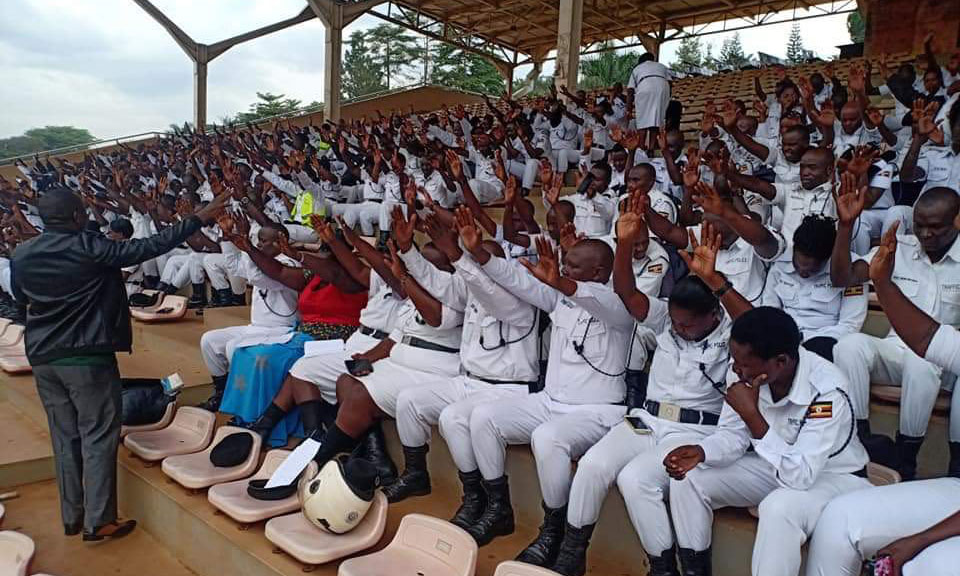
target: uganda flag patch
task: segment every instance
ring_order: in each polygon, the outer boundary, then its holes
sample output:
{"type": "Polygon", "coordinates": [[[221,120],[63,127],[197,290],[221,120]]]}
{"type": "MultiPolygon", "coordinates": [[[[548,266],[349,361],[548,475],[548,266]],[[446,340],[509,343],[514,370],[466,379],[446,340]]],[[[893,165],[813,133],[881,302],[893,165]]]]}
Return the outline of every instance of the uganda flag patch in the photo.
{"type": "Polygon", "coordinates": [[[655,274],[659,274],[663,272],[663,264],[655,264],[657,265],[653,265],[649,266],[647,270],[651,273],[655,274]]]}
{"type": "Polygon", "coordinates": [[[861,283],[857,285],[849,287],[844,290],[843,295],[845,297],[855,296],[859,296],[864,294],[864,287],[861,283]]]}
{"type": "Polygon", "coordinates": [[[832,418],[832,402],[817,402],[810,405],[808,409],[807,416],[808,419],[815,419],[832,418]]]}

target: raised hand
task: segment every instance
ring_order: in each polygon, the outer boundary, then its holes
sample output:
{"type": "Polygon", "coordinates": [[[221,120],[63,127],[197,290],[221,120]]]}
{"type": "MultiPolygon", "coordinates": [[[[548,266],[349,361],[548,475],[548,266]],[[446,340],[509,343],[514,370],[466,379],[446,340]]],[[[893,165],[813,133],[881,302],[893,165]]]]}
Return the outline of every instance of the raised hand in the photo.
{"type": "Polygon", "coordinates": [[[620,216],[617,221],[616,230],[617,241],[633,244],[640,238],[648,234],[645,217],[645,213],[646,209],[649,205],[649,198],[646,194],[640,193],[633,193],[629,197],[625,211],[620,216]]]}
{"type": "Polygon", "coordinates": [[[339,228],[343,234],[346,241],[352,246],[356,246],[357,242],[362,242],[363,240],[358,236],[354,230],[345,223],[342,216],[337,216],[336,221],[338,222],[339,228]]]}
{"type": "Polygon", "coordinates": [[[463,174],[461,162],[459,157],[453,150],[448,150],[446,153],[447,161],[451,174],[455,180],[460,180],[463,174]]]}
{"type": "Polygon", "coordinates": [[[294,260],[300,261],[302,257],[301,253],[290,246],[288,236],[281,234],[277,236],[277,242],[280,253],[294,260]]]}
{"type": "Polygon", "coordinates": [[[457,241],[457,236],[454,230],[442,223],[436,215],[431,214],[425,217],[425,228],[427,233],[431,238],[435,246],[448,257],[451,262],[455,261],[460,258],[461,253],[457,241]]]}
{"type": "Polygon", "coordinates": [[[549,160],[541,159],[539,163],[540,167],[539,172],[542,190],[548,189],[551,185],[555,176],[552,166],[549,160]]]}
{"type": "Polygon", "coordinates": [[[739,114],[733,101],[729,99],[725,99],[721,106],[720,113],[724,128],[729,131],[735,127],[739,114]]]}
{"type": "Polygon", "coordinates": [[[861,176],[868,173],[870,167],[875,159],[879,154],[879,150],[869,146],[858,146],[853,153],[852,159],[846,164],[846,170],[858,176],[861,176]]]}
{"type": "Polygon", "coordinates": [[[519,186],[516,176],[511,175],[506,182],[505,186],[504,197],[505,204],[510,205],[515,205],[519,186]]]}
{"type": "Polygon", "coordinates": [[[563,178],[558,174],[553,180],[549,186],[543,189],[543,193],[545,198],[550,205],[556,204],[559,200],[561,190],[563,183],[563,178]]]}
{"type": "Polygon", "coordinates": [[[767,374],[762,374],[755,377],[750,381],[739,381],[728,386],[725,393],[725,399],[726,403],[745,419],[758,413],[760,387],[766,382],[767,374]]]}
{"type": "Polygon", "coordinates": [[[408,220],[400,206],[394,206],[392,213],[392,232],[398,248],[403,252],[408,251],[412,246],[414,234],[418,217],[416,213],[412,212],[408,220]]]}
{"type": "Polygon", "coordinates": [[[824,101],[819,111],[817,111],[811,107],[808,111],[808,113],[815,123],[824,128],[833,128],[837,118],[836,112],[832,100],[829,99],[824,101]]]}
{"type": "Polygon", "coordinates": [[[473,254],[480,250],[482,242],[482,236],[471,211],[464,206],[460,206],[455,211],[455,222],[457,231],[465,248],[473,254]]]}
{"type": "Polygon", "coordinates": [[[900,223],[895,221],[883,235],[880,244],[875,253],[869,265],[869,278],[875,283],[886,281],[890,281],[895,265],[895,259],[897,247],[897,238],[896,234],[900,223]]]}
{"type": "Polygon", "coordinates": [[[559,242],[560,246],[564,252],[569,251],[572,247],[586,236],[582,233],[578,233],[574,224],[570,222],[567,222],[562,225],[559,232],[559,242]]]}
{"type": "Polygon", "coordinates": [[[767,106],[765,102],[759,100],[755,100],[752,105],[753,110],[757,113],[758,117],[758,122],[762,123],[766,121],[768,117],[769,111],[767,106]]]}
{"type": "Polygon", "coordinates": [[[726,211],[728,205],[726,202],[713,187],[703,182],[699,182],[694,188],[692,200],[703,208],[706,213],[722,216],[726,211]]]}
{"type": "Polygon", "coordinates": [[[841,175],[841,184],[838,192],[834,193],[838,216],[840,223],[846,225],[852,225],[860,216],[865,206],[867,190],[867,185],[860,186],[858,176],[848,170],[841,175]]]}
{"type": "Polygon", "coordinates": [[[866,110],[865,114],[866,118],[870,125],[874,127],[878,127],[882,125],[884,121],[885,117],[884,112],[879,109],[875,107],[871,106],[866,110]]]}
{"type": "Polygon", "coordinates": [[[233,218],[228,214],[224,213],[216,219],[217,224],[221,231],[224,236],[228,237],[233,234],[234,224],[233,218]]]}
{"type": "Polygon", "coordinates": [[[625,149],[629,151],[637,149],[640,145],[640,135],[637,131],[633,130],[628,130],[625,137],[622,139],[621,143],[625,149]]]}
{"type": "Polygon", "coordinates": [[[692,251],[692,255],[683,249],[678,253],[688,266],[690,272],[700,277],[709,286],[721,285],[723,281],[719,276],[716,270],[716,259],[721,246],[721,236],[707,220],[701,224],[701,236],[699,242],[692,229],[688,231],[692,251]]]}
{"type": "Polygon", "coordinates": [[[527,258],[520,259],[520,263],[536,278],[545,284],[555,288],[559,285],[561,279],[560,266],[559,264],[560,260],[558,249],[552,246],[548,240],[542,236],[537,236],[536,242],[538,257],[538,261],[536,265],[532,264],[527,258]]]}
{"type": "Polygon", "coordinates": [[[312,229],[317,233],[320,238],[324,243],[329,244],[335,241],[336,237],[335,233],[331,225],[323,217],[315,213],[310,215],[310,221],[312,229]]]}
{"type": "Polygon", "coordinates": [[[585,150],[592,148],[593,138],[593,129],[588,129],[583,132],[583,147],[585,150]]]}
{"type": "Polygon", "coordinates": [[[687,189],[693,188],[700,180],[700,153],[695,149],[691,148],[687,154],[688,161],[683,168],[682,176],[683,184],[687,189]]]}
{"type": "Polygon", "coordinates": [[[396,278],[401,279],[405,278],[407,274],[407,270],[403,262],[398,255],[398,248],[396,242],[392,239],[387,243],[390,254],[390,260],[389,264],[391,272],[396,278]]]}

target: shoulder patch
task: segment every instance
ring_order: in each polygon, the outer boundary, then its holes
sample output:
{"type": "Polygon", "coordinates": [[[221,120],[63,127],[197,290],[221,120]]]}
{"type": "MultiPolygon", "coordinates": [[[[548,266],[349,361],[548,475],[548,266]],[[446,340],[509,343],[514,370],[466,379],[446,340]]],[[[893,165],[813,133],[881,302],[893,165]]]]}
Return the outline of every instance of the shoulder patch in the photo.
{"type": "Polygon", "coordinates": [[[861,283],[857,285],[851,286],[845,289],[843,293],[843,297],[856,296],[860,296],[864,294],[864,287],[861,283]]]}
{"type": "Polygon", "coordinates": [[[810,405],[808,409],[807,416],[808,419],[817,419],[832,418],[832,402],[827,401],[825,402],[816,402],[810,405]]]}

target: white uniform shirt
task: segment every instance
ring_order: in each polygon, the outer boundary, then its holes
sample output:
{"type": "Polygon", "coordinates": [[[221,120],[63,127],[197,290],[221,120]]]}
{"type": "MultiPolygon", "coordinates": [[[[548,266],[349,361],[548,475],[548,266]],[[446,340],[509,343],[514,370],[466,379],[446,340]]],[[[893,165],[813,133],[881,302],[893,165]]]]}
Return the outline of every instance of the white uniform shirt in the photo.
{"type": "MultiPolygon", "coordinates": [[[[769,264],[782,256],[785,250],[785,241],[779,232],[768,228],[778,242],[778,247],[774,255],[768,259],[761,257],[752,245],[740,237],[728,247],[720,250],[717,255],[716,269],[723,274],[731,283],[734,289],[750,302],[756,304],[760,299],[768,282],[767,271],[769,264]]],[[[701,226],[688,227],[694,234],[696,238],[700,237],[701,226]]],[[[692,247],[688,244],[688,251],[692,247]]]]}
{"type": "Polygon", "coordinates": [[[469,149],[469,158],[475,165],[475,179],[484,182],[488,183],[502,191],[504,187],[504,183],[497,177],[495,167],[495,158],[489,158],[478,150],[470,146],[469,149]]]}
{"type": "Polygon", "coordinates": [[[428,262],[415,248],[400,255],[412,276],[436,298],[452,308],[463,312],[463,319],[460,358],[464,370],[473,376],[486,380],[535,382],[539,374],[536,347],[538,338],[536,332],[538,313],[533,306],[517,298],[492,281],[468,255],[464,254],[454,265],[456,272],[452,274],[441,271],[428,262]]]}
{"type": "Polygon", "coordinates": [[[800,225],[805,217],[811,215],[818,215],[836,219],[837,215],[832,183],[828,181],[810,190],[804,189],[798,180],[795,184],[774,184],[776,191],[775,197],[771,200],[771,204],[780,207],[783,213],[783,219],[780,229],[787,243],[792,245],[794,233],[800,225]]]}
{"type": "Polygon", "coordinates": [[[834,124],[834,152],[837,158],[844,154],[848,150],[861,146],[872,145],[880,146],[884,143],[883,138],[878,128],[869,129],[866,125],[862,123],[853,134],[848,134],[843,130],[842,125],[838,119],[834,124]]]}
{"type": "Polygon", "coordinates": [[[609,234],[614,217],[617,213],[617,203],[609,190],[590,198],[585,194],[576,193],[560,198],[574,205],[575,211],[573,222],[577,231],[583,233],[588,237],[595,238],[609,234]]]}
{"type": "Polygon", "coordinates": [[[921,150],[916,165],[923,170],[926,178],[923,191],[936,187],[945,187],[950,188],[960,193],[960,156],[954,152],[951,147],[926,145],[921,150]]]}
{"type": "MultiPolygon", "coordinates": [[[[762,385],[759,394],[759,411],[769,425],[769,429],[762,439],[754,439],[741,416],[725,403],[716,432],[699,443],[705,453],[705,465],[712,467],[723,467],[731,464],[744,455],[750,446],[775,469],[778,485],[800,491],[810,488],[823,472],[836,473],[851,473],[861,471],[868,462],[867,453],[857,437],[845,376],[835,365],[801,347],[793,384],[787,396],[774,403],[768,385],[762,385]]],[[[730,371],[727,382],[732,383],[739,379],[730,371]]]]}
{"type": "MultiPolygon", "coordinates": [[[[955,327],[960,327],[960,237],[956,240],[944,257],[938,263],[931,263],[915,235],[898,235],[897,251],[892,279],[908,299],[924,312],[939,322],[955,327]]],[[[869,263],[877,252],[875,248],[861,259],[869,263]]],[[[896,334],[891,327],[890,335],[896,334]]]]}
{"type": "Polygon", "coordinates": [[[396,325],[398,311],[406,300],[397,296],[392,288],[371,268],[370,275],[367,305],[360,312],[359,321],[361,325],[374,330],[378,330],[388,333],[392,332],[396,325]]]}
{"type": "Polygon", "coordinates": [[[579,132],[579,126],[574,122],[565,116],[563,116],[558,124],[555,126],[548,122],[550,146],[552,150],[571,149],[575,148],[579,132]]]}
{"type": "MultiPolygon", "coordinates": [[[[250,258],[247,254],[239,251],[233,243],[226,241],[221,244],[225,266],[231,275],[246,279],[253,288],[253,294],[251,306],[251,325],[255,327],[275,328],[282,327],[293,327],[299,322],[298,305],[299,292],[267,276],[250,258]]],[[[299,267],[298,263],[282,255],[276,258],[288,266],[299,267]]]]}
{"type": "Polygon", "coordinates": [[[805,279],[796,273],[792,260],[784,260],[774,264],[769,271],[761,304],[783,309],[795,319],[805,341],[817,337],[830,337],[838,340],[846,335],[859,332],[866,317],[868,306],[866,285],[856,285],[845,289],[836,287],[831,282],[829,261],[820,273],[805,279]]]}
{"type": "Polygon", "coordinates": [[[516,296],[548,313],[552,321],[549,358],[545,380],[545,393],[553,400],[568,404],[608,404],[622,402],[625,396],[624,371],[634,324],[633,319],[611,287],[597,283],[578,282],[576,294],[569,297],[541,283],[518,264],[492,257],[482,268],[495,281],[516,296]]]}

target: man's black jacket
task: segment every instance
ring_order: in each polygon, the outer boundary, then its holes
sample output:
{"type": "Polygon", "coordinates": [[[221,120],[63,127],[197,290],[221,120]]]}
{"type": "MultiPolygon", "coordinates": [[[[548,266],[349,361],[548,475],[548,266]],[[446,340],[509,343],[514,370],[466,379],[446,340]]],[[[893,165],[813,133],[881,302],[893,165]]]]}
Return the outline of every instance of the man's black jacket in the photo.
{"type": "Polygon", "coordinates": [[[49,228],[40,235],[20,245],[13,254],[11,268],[13,289],[17,299],[28,306],[25,335],[26,353],[31,365],[40,365],[61,358],[80,355],[130,351],[132,339],[128,303],[121,268],[138,264],[168,252],[202,227],[201,221],[194,215],[150,238],[116,242],[94,232],[49,228]]]}

